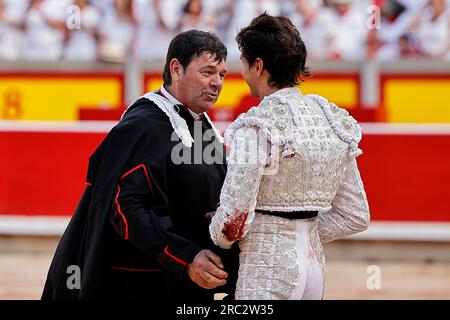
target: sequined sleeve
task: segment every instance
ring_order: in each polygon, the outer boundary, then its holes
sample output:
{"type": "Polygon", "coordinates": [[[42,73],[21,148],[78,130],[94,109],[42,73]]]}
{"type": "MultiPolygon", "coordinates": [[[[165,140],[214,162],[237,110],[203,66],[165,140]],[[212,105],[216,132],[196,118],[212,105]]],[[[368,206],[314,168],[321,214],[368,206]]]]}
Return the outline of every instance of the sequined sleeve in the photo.
{"type": "Polygon", "coordinates": [[[253,221],[259,187],[267,159],[268,142],[258,127],[248,127],[244,126],[236,130],[230,148],[231,148],[228,160],[228,168],[226,177],[221,191],[220,200],[220,205],[213,218],[209,228],[211,237],[214,243],[223,248],[230,248],[233,243],[241,238],[246,234],[251,223],[253,221]]]}
{"type": "Polygon", "coordinates": [[[332,209],[325,211],[319,213],[318,220],[318,226],[320,238],[323,243],[338,239],[366,230],[369,224],[370,218],[369,208],[365,191],[356,162],[355,157],[350,165],[345,179],[341,184],[335,197],[332,203],[332,209]]]}

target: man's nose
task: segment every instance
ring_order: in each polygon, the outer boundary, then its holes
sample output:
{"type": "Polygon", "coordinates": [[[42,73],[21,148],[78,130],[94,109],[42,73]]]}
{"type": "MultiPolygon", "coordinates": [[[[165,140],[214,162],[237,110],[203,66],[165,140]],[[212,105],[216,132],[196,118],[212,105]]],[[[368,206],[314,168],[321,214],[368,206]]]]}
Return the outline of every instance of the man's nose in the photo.
{"type": "Polygon", "coordinates": [[[220,75],[216,75],[212,78],[211,82],[211,86],[217,88],[221,88],[223,84],[223,80],[221,76],[220,75]]]}

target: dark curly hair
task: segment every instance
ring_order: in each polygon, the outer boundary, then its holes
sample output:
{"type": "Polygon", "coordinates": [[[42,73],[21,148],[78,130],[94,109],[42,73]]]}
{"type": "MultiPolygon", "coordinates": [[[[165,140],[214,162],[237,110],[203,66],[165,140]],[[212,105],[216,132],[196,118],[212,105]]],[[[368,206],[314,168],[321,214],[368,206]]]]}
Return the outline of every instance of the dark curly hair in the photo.
{"type": "Polygon", "coordinates": [[[287,17],[279,16],[275,17],[264,13],[252,20],[250,25],[240,30],[236,38],[238,45],[243,57],[247,60],[251,67],[258,57],[263,60],[264,68],[270,73],[268,84],[279,88],[297,85],[311,75],[307,67],[305,66],[307,54],[305,45],[298,30],[287,17]]]}

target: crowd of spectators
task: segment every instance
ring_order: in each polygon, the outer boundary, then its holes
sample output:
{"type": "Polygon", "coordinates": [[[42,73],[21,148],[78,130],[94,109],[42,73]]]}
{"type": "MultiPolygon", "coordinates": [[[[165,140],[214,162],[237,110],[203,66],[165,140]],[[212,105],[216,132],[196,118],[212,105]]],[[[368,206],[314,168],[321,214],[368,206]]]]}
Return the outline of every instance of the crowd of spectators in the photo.
{"type": "Polygon", "coordinates": [[[75,60],[92,61],[96,60],[120,62],[127,58],[143,60],[160,60],[164,58],[169,42],[177,32],[193,28],[217,33],[227,46],[230,60],[239,60],[239,51],[234,40],[238,30],[248,24],[252,18],[265,11],[273,15],[284,15],[290,17],[299,30],[307,46],[309,59],[346,60],[355,61],[367,59],[393,60],[408,57],[430,57],[450,60],[450,0],[150,0],[0,0],[0,60],[75,60]]]}

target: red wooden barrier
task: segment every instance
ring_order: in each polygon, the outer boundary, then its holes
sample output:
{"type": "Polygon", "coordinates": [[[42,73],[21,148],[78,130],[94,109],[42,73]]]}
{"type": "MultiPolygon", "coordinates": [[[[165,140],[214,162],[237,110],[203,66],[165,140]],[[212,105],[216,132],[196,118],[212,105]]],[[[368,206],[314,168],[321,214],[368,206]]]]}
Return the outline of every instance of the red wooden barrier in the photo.
{"type": "MultiPolygon", "coordinates": [[[[385,133],[381,132],[365,134],[361,144],[364,154],[357,159],[367,192],[373,220],[408,221],[441,221],[450,222],[450,133],[420,134],[385,133]]],[[[85,176],[89,157],[107,132],[53,132],[7,131],[3,129],[0,134],[0,214],[13,215],[69,215],[73,212],[85,185],[85,176]]]]}

